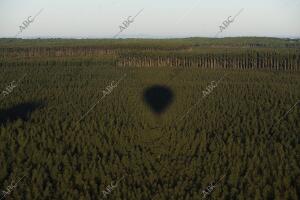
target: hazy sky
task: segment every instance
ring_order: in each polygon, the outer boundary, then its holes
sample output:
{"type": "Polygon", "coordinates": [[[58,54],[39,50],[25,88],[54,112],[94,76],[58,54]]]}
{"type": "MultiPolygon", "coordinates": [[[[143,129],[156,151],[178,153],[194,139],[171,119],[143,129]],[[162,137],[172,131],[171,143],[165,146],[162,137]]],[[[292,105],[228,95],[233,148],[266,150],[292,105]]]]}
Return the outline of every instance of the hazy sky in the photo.
{"type": "Polygon", "coordinates": [[[128,16],[134,16],[142,9],[144,9],[126,29],[119,36],[120,38],[131,37],[214,37],[220,29],[219,26],[230,16],[235,16],[241,9],[245,9],[235,19],[218,37],[247,36],[293,37],[300,37],[300,0],[206,0],[0,0],[0,37],[13,37],[18,33],[23,22],[30,16],[35,16],[42,8],[43,10],[35,19],[18,37],[24,38],[41,37],[47,37],[56,38],[60,37],[85,38],[111,38],[120,31],[119,27],[128,16]]]}

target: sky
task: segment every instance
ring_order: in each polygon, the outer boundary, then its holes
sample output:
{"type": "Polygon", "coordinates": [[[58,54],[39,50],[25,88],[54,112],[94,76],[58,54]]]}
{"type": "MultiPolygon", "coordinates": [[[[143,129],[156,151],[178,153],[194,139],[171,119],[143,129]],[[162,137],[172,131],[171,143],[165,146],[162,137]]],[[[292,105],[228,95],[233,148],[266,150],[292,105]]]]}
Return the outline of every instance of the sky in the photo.
{"type": "Polygon", "coordinates": [[[194,37],[234,37],[243,36],[300,38],[300,0],[183,0],[0,0],[0,38],[10,38],[14,37],[25,38],[112,38],[119,32],[118,38],[171,38],[194,37]],[[221,23],[231,18],[240,12],[240,14],[233,19],[226,27],[221,23]],[[21,24],[28,19],[31,21],[27,27],[21,24]],[[122,23],[128,19],[131,21],[126,28],[122,23]],[[138,12],[139,15],[132,19],[138,12]],[[120,26],[123,26],[121,33],[120,26]],[[33,21],[32,18],[37,15],[33,21]]]}

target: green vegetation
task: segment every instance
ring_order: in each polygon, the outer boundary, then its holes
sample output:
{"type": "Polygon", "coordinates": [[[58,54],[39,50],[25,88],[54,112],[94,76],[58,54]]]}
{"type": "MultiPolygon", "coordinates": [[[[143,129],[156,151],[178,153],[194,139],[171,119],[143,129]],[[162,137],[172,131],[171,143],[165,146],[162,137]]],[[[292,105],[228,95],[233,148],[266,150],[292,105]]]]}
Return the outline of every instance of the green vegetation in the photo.
{"type": "MultiPolygon", "coordinates": [[[[2,91],[13,81],[26,76],[8,96],[0,99],[0,191],[4,191],[11,183],[25,176],[5,199],[55,199],[74,200],[104,199],[103,191],[118,180],[122,179],[106,198],[135,200],[154,199],[201,199],[203,190],[211,183],[225,176],[211,193],[211,199],[238,200],[297,200],[300,196],[300,150],[299,146],[300,120],[299,104],[286,114],[300,99],[299,47],[286,47],[291,41],[262,38],[244,38],[209,39],[194,38],[179,40],[146,41],[138,40],[17,40],[9,41],[5,39],[0,40],[0,85],[2,91]],[[155,115],[143,100],[143,93],[146,88],[153,85],[161,85],[169,88],[175,96],[167,111],[159,116],[155,115]],[[102,100],[80,123],[76,123],[102,96],[102,91],[114,81],[118,81],[124,74],[128,74],[113,91],[102,100]],[[203,54],[220,63],[219,67],[210,68],[197,66],[195,59],[203,54]],[[214,81],[218,80],[228,74],[206,97],[202,99],[203,91],[214,81]],[[153,64],[148,66],[140,61],[144,59],[157,58],[166,61],[158,67],[153,64]],[[264,64],[259,70],[249,66],[258,54],[264,64]],[[232,58],[248,56],[245,69],[241,69],[238,61],[232,58]],[[182,65],[171,65],[182,56],[182,65]],[[230,63],[226,69],[220,66],[226,61],[230,63]],[[210,45],[205,47],[195,47],[195,44],[210,45]],[[284,68],[284,66],[296,66],[296,68],[284,68]],[[275,59],[280,63],[277,70],[275,59]],[[258,44],[251,48],[249,44],[258,44]],[[224,46],[218,49],[212,46],[224,46]],[[185,115],[191,107],[192,111],[185,115]],[[177,120],[184,116],[182,121],[177,120]]],[[[300,44],[294,41],[296,46],[300,44]]]]}
{"type": "Polygon", "coordinates": [[[299,71],[300,67],[300,40],[287,40],[268,38],[231,38],[219,39],[197,38],[191,38],[189,39],[153,40],[141,40],[137,39],[125,40],[62,40],[58,39],[46,40],[13,40],[4,39],[0,40],[0,66],[33,65],[50,65],[54,66],[59,64],[68,65],[83,65],[106,64],[115,66],[144,67],[159,67],[163,66],[184,67],[218,68],[251,69],[263,69],[280,70],[299,71]]]}

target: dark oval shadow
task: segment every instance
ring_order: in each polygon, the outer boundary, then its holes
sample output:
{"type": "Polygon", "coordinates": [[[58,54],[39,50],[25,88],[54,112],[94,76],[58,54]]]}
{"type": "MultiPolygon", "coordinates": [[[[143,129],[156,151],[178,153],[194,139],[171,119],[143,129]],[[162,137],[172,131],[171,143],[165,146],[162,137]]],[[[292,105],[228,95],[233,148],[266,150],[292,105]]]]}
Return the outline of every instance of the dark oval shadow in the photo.
{"type": "Polygon", "coordinates": [[[23,103],[16,105],[15,105],[7,109],[1,109],[0,112],[0,126],[9,122],[13,122],[19,119],[23,119],[21,120],[26,121],[29,119],[31,113],[38,109],[43,107],[44,105],[44,103],[40,102],[25,102],[27,103],[23,103]]]}
{"type": "Polygon", "coordinates": [[[144,100],[146,104],[148,104],[151,109],[154,113],[159,115],[163,113],[170,105],[173,101],[174,96],[172,90],[165,86],[155,85],[154,86],[144,89],[144,100]]]}

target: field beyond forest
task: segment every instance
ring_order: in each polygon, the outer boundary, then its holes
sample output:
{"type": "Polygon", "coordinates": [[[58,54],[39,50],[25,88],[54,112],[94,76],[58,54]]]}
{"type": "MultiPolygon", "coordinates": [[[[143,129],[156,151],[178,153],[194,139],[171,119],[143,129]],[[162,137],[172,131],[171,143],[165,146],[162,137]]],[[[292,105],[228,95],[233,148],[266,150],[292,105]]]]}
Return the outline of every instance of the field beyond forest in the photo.
{"type": "Polygon", "coordinates": [[[108,40],[74,40],[56,39],[42,40],[0,39],[0,186],[0,199],[9,186],[22,178],[6,199],[35,200],[45,199],[82,200],[103,199],[156,200],[182,199],[186,200],[201,199],[246,200],[300,200],[300,148],[299,144],[300,122],[300,40],[268,38],[226,38],[222,39],[190,38],[186,39],[152,40],[132,39],[108,40]],[[14,81],[15,87],[7,89],[14,81]],[[115,187],[107,189],[113,182],[115,187]],[[211,191],[206,188],[215,185],[211,191]]]}

